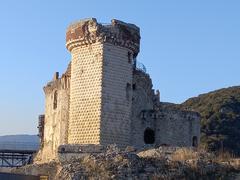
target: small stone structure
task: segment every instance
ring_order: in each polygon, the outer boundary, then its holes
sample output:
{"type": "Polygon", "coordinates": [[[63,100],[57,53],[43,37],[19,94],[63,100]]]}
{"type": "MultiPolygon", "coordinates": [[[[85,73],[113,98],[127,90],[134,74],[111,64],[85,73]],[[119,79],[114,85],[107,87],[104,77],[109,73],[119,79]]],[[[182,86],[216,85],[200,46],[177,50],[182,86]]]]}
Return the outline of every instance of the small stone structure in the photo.
{"type": "Polygon", "coordinates": [[[73,57],[65,73],[60,78],[58,73],[54,74],[53,80],[44,87],[46,105],[45,106],[45,114],[39,117],[39,133],[41,140],[41,147],[35,160],[37,162],[47,162],[58,158],[59,147],[64,147],[61,152],[70,147],[79,148],[88,144],[103,146],[114,144],[121,148],[131,146],[139,148],[163,145],[180,146],[197,146],[200,135],[200,117],[198,113],[179,110],[174,108],[166,103],[160,103],[160,93],[154,90],[150,76],[146,72],[144,66],[140,66],[136,59],[139,52],[140,42],[140,30],[137,26],[113,19],[111,24],[105,25],[98,23],[96,19],[92,18],[73,23],[67,30],[66,39],[66,46],[73,57]]]}

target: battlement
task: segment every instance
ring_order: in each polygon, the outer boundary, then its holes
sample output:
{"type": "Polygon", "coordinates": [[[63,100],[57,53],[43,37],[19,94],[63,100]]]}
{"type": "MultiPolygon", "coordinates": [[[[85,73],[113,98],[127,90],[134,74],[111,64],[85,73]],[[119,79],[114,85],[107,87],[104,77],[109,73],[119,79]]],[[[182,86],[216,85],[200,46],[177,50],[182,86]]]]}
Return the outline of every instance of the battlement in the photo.
{"type": "Polygon", "coordinates": [[[86,45],[91,44],[98,42],[102,42],[102,43],[106,42],[123,47],[129,48],[129,49],[133,51],[134,57],[136,57],[139,52],[140,44],[140,30],[136,25],[127,23],[114,19],[111,22],[111,24],[104,24],[98,23],[96,19],[94,18],[91,18],[87,19],[81,20],[71,24],[68,28],[66,34],[66,45],[67,49],[71,52],[73,48],[86,45]]]}

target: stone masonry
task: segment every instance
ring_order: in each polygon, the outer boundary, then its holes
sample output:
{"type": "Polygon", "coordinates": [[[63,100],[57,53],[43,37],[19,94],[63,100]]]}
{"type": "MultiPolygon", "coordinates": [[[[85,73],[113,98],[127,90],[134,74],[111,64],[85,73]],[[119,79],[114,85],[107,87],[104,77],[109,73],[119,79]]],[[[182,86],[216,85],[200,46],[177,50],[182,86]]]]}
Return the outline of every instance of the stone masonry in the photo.
{"type": "Polygon", "coordinates": [[[67,28],[66,39],[66,46],[71,54],[72,59],[65,73],[60,78],[58,73],[55,73],[53,80],[44,87],[45,97],[46,102],[45,109],[45,114],[40,116],[39,121],[39,135],[41,139],[41,147],[35,159],[36,162],[46,162],[57,159],[59,147],[65,146],[80,145],[85,146],[90,144],[104,146],[111,144],[115,144],[121,148],[132,146],[136,148],[141,148],[151,146],[167,145],[180,146],[197,146],[200,136],[200,116],[195,112],[182,111],[174,108],[170,104],[160,102],[160,92],[153,90],[150,76],[146,73],[145,68],[140,67],[136,59],[139,52],[140,42],[140,29],[135,25],[116,20],[112,20],[111,24],[105,25],[98,23],[96,19],[90,18],[74,23],[67,28]]]}

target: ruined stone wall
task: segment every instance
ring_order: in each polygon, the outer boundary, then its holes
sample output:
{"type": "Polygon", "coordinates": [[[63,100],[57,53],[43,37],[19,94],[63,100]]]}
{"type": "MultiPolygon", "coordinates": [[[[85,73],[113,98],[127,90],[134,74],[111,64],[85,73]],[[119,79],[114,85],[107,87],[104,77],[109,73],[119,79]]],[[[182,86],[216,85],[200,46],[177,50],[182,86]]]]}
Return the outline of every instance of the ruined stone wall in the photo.
{"type": "Polygon", "coordinates": [[[152,89],[152,82],[148,74],[138,70],[135,70],[133,76],[133,97],[132,114],[132,118],[131,131],[132,129],[131,135],[132,139],[131,140],[132,145],[139,148],[144,146],[145,145],[144,138],[144,131],[147,127],[151,127],[152,129],[155,125],[155,122],[151,121],[146,121],[144,120],[148,114],[148,111],[153,110],[154,106],[153,99],[154,93],[152,89]]]}
{"type": "Polygon", "coordinates": [[[170,108],[165,108],[159,109],[161,110],[157,112],[156,128],[157,126],[156,133],[156,143],[161,145],[162,144],[177,146],[192,146],[193,144],[193,137],[195,136],[197,137],[197,141],[199,142],[200,134],[200,116],[197,114],[199,113],[184,111],[173,109],[169,107],[170,108]]]}
{"type": "Polygon", "coordinates": [[[60,145],[67,143],[69,111],[69,97],[70,81],[69,77],[65,74],[59,80],[57,76],[53,81],[49,83],[44,87],[45,97],[45,111],[44,130],[43,145],[35,159],[36,162],[40,161],[41,162],[47,162],[53,159],[57,159],[57,150],[60,145]]]}
{"type": "Polygon", "coordinates": [[[187,112],[178,110],[168,109],[162,109],[158,110],[148,110],[142,111],[141,115],[134,119],[133,130],[133,145],[138,148],[152,146],[166,145],[184,147],[184,146],[189,147],[193,146],[193,138],[196,137],[197,139],[197,144],[199,144],[200,136],[200,118],[198,114],[194,112],[187,112]],[[149,129],[154,131],[154,143],[150,144],[146,144],[144,137],[145,131],[149,129]]]}
{"type": "Polygon", "coordinates": [[[200,118],[198,114],[194,112],[182,111],[178,109],[171,108],[171,106],[164,106],[160,105],[160,101],[159,94],[155,94],[154,90],[152,88],[152,83],[151,79],[147,73],[137,70],[134,71],[133,82],[134,87],[133,94],[132,117],[132,145],[138,148],[146,147],[151,146],[167,145],[176,146],[192,146],[193,141],[193,137],[196,136],[199,143],[200,135],[200,118]],[[155,141],[151,144],[147,144],[145,140],[145,134],[146,130],[152,130],[154,133],[154,137],[155,141]]]}

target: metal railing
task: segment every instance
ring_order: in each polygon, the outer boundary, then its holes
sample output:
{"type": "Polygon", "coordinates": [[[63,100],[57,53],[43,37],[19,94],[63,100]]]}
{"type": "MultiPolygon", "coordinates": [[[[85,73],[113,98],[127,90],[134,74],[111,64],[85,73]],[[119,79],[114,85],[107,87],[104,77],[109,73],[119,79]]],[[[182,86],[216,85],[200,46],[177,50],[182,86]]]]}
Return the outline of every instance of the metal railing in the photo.
{"type": "Polygon", "coordinates": [[[146,69],[145,65],[135,60],[134,63],[134,69],[138,70],[142,72],[147,73],[147,69],[146,69]]]}
{"type": "Polygon", "coordinates": [[[33,154],[37,152],[36,151],[24,150],[0,150],[0,167],[20,167],[31,163],[33,159],[33,154]]]}

